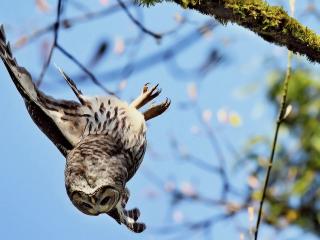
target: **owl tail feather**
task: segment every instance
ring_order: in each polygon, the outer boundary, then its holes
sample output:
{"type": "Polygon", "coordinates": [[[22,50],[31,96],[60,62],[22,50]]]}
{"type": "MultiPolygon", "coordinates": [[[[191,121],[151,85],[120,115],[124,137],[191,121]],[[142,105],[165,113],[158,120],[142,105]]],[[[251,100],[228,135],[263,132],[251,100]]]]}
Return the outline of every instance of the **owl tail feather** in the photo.
{"type": "Polygon", "coordinates": [[[60,67],[56,66],[59,71],[62,75],[65,80],[71,88],[74,93],[82,105],[85,105],[85,101],[82,93],[77,87],[73,80],[63,71],[60,67]]]}
{"type": "Polygon", "coordinates": [[[6,38],[3,25],[0,25],[0,56],[13,81],[16,87],[20,93],[26,101],[36,101],[37,99],[37,94],[38,96],[37,90],[28,71],[24,68],[19,66],[17,63],[16,59],[12,56],[12,53],[11,48],[9,43],[10,42],[6,43],[6,38]]]}

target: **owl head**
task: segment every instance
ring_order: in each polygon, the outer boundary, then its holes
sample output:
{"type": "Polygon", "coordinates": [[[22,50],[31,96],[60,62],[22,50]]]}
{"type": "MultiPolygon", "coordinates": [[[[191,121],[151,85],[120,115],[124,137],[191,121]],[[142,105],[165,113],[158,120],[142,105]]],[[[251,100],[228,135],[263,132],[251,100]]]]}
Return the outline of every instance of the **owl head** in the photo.
{"type": "Polygon", "coordinates": [[[84,190],[72,190],[73,187],[67,186],[68,195],[74,206],[82,212],[88,215],[98,215],[102,213],[107,213],[116,207],[117,204],[120,200],[121,194],[121,190],[109,185],[103,185],[93,192],[84,190]]]}
{"type": "Polygon", "coordinates": [[[121,154],[114,154],[115,152],[108,154],[108,150],[105,144],[101,144],[98,139],[84,139],[71,151],[67,154],[67,162],[65,172],[65,184],[68,195],[73,204],[82,212],[89,215],[98,215],[102,213],[107,213],[116,207],[116,206],[120,201],[125,190],[125,186],[128,174],[127,175],[127,170],[123,163],[125,160],[121,154]],[[94,145],[99,144],[99,146],[94,145]]]}

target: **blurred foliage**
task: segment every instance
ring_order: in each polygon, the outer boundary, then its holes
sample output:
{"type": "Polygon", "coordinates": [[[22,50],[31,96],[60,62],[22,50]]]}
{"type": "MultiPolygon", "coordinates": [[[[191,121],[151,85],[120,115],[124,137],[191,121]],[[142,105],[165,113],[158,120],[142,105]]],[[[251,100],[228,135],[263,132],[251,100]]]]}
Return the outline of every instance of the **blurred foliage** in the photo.
{"type": "MultiPolygon", "coordinates": [[[[281,126],[281,136],[277,146],[277,152],[266,199],[266,207],[264,213],[264,218],[265,222],[281,229],[289,225],[295,225],[306,231],[310,231],[316,235],[320,236],[320,176],[319,172],[320,168],[320,126],[319,122],[320,116],[320,81],[314,77],[312,73],[307,69],[298,69],[292,72],[289,89],[288,98],[288,103],[292,105],[293,109],[281,126]]],[[[264,179],[266,167],[261,160],[261,149],[270,149],[271,140],[266,142],[264,137],[259,136],[251,139],[247,145],[248,153],[247,158],[258,162],[252,174],[260,179],[264,179]]],[[[279,108],[285,74],[285,71],[275,71],[270,74],[269,79],[270,86],[268,92],[268,99],[278,110],[279,108]]],[[[251,201],[257,201],[257,195],[259,196],[261,192],[251,190],[251,201]]],[[[265,155],[266,159],[270,156],[265,155]]]]}

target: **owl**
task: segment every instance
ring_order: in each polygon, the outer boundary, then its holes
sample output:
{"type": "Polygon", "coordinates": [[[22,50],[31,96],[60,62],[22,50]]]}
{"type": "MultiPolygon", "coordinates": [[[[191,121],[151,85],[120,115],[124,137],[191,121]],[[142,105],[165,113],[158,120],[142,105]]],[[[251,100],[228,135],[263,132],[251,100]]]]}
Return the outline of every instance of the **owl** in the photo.
{"type": "Polygon", "coordinates": [[[9,43],[7,43],[3,26],[0,26],[0,56],[14,84],[24,100],[27,109],[32,119],[47,137],[51,140],[66,159],[65,176],[65,185],[68,196],[75,207],[85,214],[95,216],[101,214],[108,214],[120,224],[124,224],[130,230],[137,233],[144,231],[146,227],[144,223],[137,222],[140,215],[139,209],[126,210],[125,207],[130,195],[126,185],[136,172],[142,162],[146,149],[147,142],[146,137],[146,121],[158,116],[167,110],[171,101],[167,99],[162,103],[152,106],[142,113],[138,110],[157,97],[161,92],[157,85],[151,88],[146,83],[142,89],[141,94],[129,104],[112,95],[106,96],[96,96],[92,97],[83,95],[70,78],[63,70],[59,69],[63,77],[76,96],[79,101],[57,100],[40,91],[33,82],[30,73],[24,68],[19,66],[11,51],[9,43]]]}

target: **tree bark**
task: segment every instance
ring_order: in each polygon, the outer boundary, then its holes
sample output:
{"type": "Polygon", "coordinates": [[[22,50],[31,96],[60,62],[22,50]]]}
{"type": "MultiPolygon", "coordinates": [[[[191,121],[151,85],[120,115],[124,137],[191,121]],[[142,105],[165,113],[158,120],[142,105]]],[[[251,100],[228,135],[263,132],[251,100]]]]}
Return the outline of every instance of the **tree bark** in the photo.
{"type": "Polygon", "coordinates": [[[220,22],[224,24],[229,22],[237,24],[251,30],[267,41],[278,45],[288,47],[286,48],[298,54],[305,55],[311,61],[320,63],[320,37],[311,30],[301,24],[296,20],[288,15],[282,7],[272,6],[268,5],[265,1],[261,0],[173,0],[178,4],[185,8],[188,8],[196,10],[203,14],[205,14],[216,18],[220,22]]]}

